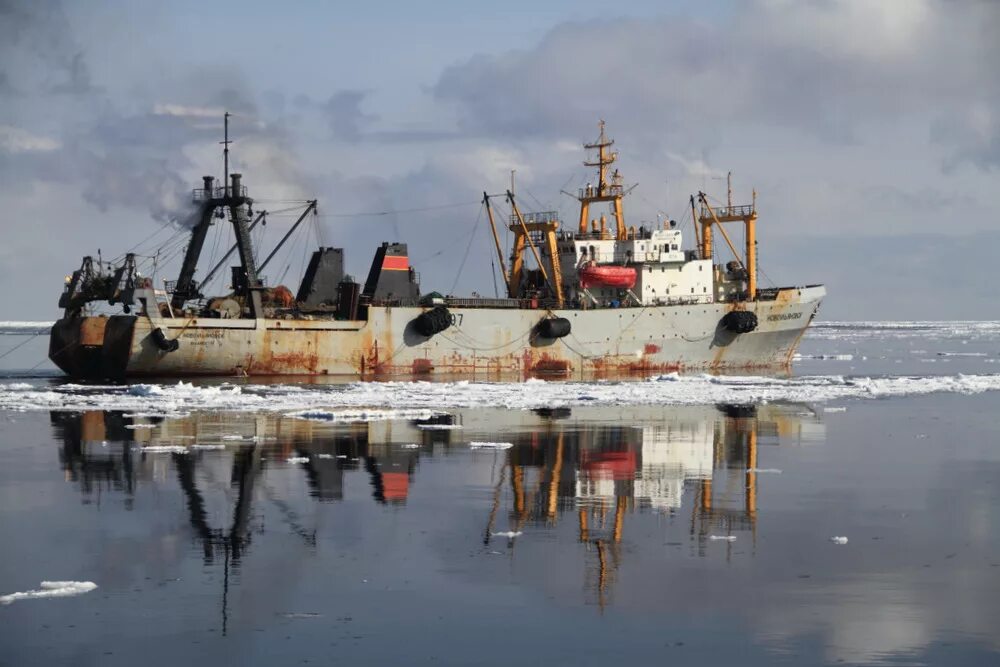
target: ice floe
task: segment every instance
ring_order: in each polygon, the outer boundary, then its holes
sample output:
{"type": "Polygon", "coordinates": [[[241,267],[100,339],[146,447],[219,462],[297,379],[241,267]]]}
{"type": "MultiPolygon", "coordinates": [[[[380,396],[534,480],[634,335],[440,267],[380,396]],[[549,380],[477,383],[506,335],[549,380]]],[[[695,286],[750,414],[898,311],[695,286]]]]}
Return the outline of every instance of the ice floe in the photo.
{"type": "Polygon", "coordinates": [[[188,448],[184,446],[164,445],[151,445],[142,447],[141,450],[144,453],[161,453],[184,454],[188,452],[188,448]]]}
{"type": "Polygon", "coordinates": [[[720,541],[735,542],[737,538],[735,535],[722,535],[724,536],[716,535],[709,535],[709,540],[714,541],[720,541]]]}
{"type": "Polygon", "coordinates": [[[300,456],[298,457],[290,457],[286,459],[286,463],[293,464],[308,463],[310,459],[307,457],[300,456]]]}
{"type": "MultiPolygon", "coordinates": [[[[973,394],[1000,390],[1000,374],[974,374],[854,377],[841,375],[818,375],[789,378],[668,374],[637,381],[555,382],[532,382],[530,392],[521,383],[460,382],[357,382],[345,385],[289,388],[281,385],[197,386],[188,383],[92,386],[40,383],[31,389],[10,390],[0,384],[0,410],[122,410],[140,413],[151,411],[170,416],[208,410],[284,413],[325,411],[342,414],[377,415],[383,418],[410,418],[447,409],[482,407],[514,409],[557,408],[590,405],[689,405],[718,403],[801,402],[822,402],[941,393],[973,394]]],[[[417,424],[425,430],[460,429],[460,424],[417,424]]]]}
{"type": "Polygon", "coordinates": [[[41,321],[0,321],[0,335],[27,335],[44,334],[49,333],[55,322],[41,321]]]}
{"type": "Polygon", "coordinates": [[[468,443],[471,449],[485,449],[504,450],[512,448],[514,444],[507,442],[474,442],[476,441],[468,443]]]}
{"type": "Polygon", "coordinates": [[[769,474],[781,474],[782,470],[775,468],[748,468],[746,472],[769,474]]]}
{"type": "Polygon", "coordinates": [[[388,409],[350,410],[326,410],[308,409],[288,413],[286,416],[315,421],[348,422],[363,422],[402,419],[429,419],[444,413],[425,409],[412,409],[408,410],[388,409]]]}
{"type": "Polygon", "coordinates": [[[966,341],[1000,336],[1000,321],[830,321],[812,323],[808,334],[811,339],[844,340],[869,340],[873,337],[903,339],[957,340],[966,341]]]}
{"type": "Polygon", "coordinates": [[[840,545],[847,544],[848,542],[848,537],[844,536],[834,536],[829,539],[832,543],[840,545]]]}
{"type": "Polygon", "coordinates": [[[84,594],[98,588],[94,582],[86,581],[41,581],[39,589],[13,593],[0,596],[0,605],[9,605],[16,601],[27,599],[43,598],[66,597],[84,594]]]}
{"type": "Polygon", "coordinates": [[[794,354],[794,360],[802,360],[806,359],[813,360],[830,360],[847,361],[855,359],[853,354],[815,354],[811,355],[807,354],[794,354]]]}
{"type": "Polygon", "coordinates": [[[497,532],[492,532],[490,536],[497,537],[505,537],[511,539],[521,536],[523,534],[522,531],[499,531],[497,532]]]}

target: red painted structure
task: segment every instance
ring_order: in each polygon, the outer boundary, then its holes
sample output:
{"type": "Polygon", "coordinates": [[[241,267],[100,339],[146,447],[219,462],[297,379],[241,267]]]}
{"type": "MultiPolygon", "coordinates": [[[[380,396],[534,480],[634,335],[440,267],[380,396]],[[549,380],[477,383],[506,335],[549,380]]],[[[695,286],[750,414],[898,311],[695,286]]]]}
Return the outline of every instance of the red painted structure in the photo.
{"type": "Polygon", "coordinates": [[[613,265],[601,265],[589,264],[579,269],[580,286],[586,289],[592,286],[604,286],[631,289],[637,281],[637,274],[635,268],[613,265]]]}

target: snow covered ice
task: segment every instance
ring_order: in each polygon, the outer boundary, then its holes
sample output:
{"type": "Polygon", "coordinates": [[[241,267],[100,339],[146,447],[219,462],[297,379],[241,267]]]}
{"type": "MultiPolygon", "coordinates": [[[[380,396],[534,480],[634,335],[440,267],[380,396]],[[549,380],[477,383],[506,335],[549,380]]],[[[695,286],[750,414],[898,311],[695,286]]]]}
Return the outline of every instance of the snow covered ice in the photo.
{"type": "MultiPolygon", "coordinates": [[[[942,393],[974,394],[1000,390],[1000,374],[977,374],[850,377],[841,375],[818,375],[789,378],[666,374],[640,381],[533,382],[529,393],[518,383],[460,382],[357,382],[343,385],[298,387],[293,391],[286,385],[198,386],[189,383],[88,386],[71,384],[55,385],[39,382],[29,386],[0,384],[0,409],[77,411],[100,409],[158,413],[171,416],[197,410],[252,412],[264,411],[324,420],[419,419],[439,414],[442,409],[491,406],[512,409],[526,409],[598,405],[617,406],[640,405],[685,405],[787,401],[822,402],[942,393]]],[[[417,424],[425,430],[450,430],[462,428],[460,424],[417,424]]]]}
{"type": "Polygon", "coordinates": [[[9,605],[16,601],[28,599],[64,597],[79,595],[89,592],[97,588],[95,583],[88,581],[41,581],[39,589],[13,593],[0,596],[0,605],[9,605]]]}

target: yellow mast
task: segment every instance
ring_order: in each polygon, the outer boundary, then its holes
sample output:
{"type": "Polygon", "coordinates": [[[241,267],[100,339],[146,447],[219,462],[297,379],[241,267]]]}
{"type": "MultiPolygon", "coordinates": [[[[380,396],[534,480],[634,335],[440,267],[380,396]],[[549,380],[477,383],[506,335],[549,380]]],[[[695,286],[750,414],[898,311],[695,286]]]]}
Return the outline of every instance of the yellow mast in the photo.
{"type": "MultiPolygon", "coordinates": [[[[487,213],[499,260],[501,270],[505,284],[509,287],[510,283],[510,277],[506,268],[504,260],[502,247],[498,235],[491,206],[490,207],[489,196],[485,191],[483,194],[483,200],[487,213]]],[[[512,296],[508,290],[508,298],[512,296]]]]}
{"type": "Polygon", "coordinates": [[[757,219],[756,202],[756,192],[754,189],[752,205],[735,206],[731,204],[731,196],[727,207],[719,215],[708,202],[705,193],[699,192],[698,197],[703,207],[699,221],[702,227],[701,253],[702,259],[711,259],[713,250],[712,243],[712,233],[713,225],[718,227],[737,260],[747,272],[748,300],[754,301],[757,297],[756,223],[757,219]],[[745,226],[745,254],[742,259],[722,225],[727,222],[743,222],[745,226]]]}
{"type": "Polygon", "coordinates": [[[548,219],[526,223],[516,203],[512,191],[507,191],[507,198],[514,212],[517,222],[508,227],[515,234],[512,265],[509,283],[509,295],[515,298],[519,290],[523,268],[523,253],[526,243],[530,248],[544,279],[553,290],[560,307],[564,301],[561,270],[555,233],[559,224],[555,219],[548,219]],[[530,235],[531,231],[542,232],[545,236],[553,275],[551,280],[538,251],[530,235]]]}
{"type": "Polygon", "coordinates": [[[613,202],[616,225],[616,240],[625,240],[627,236],[623,213],[622,201],[624,193],[621,177],[617,170],[613,173],[609,182],[607,171],[608,167],[617,160],[617,152],[607,151],[615,142],[607,138],[604,131],[605,123],[602,119],[599,123],[600,133],[598,140],[594,143],[583,145],[587,150],[598,150],[598,158],[596,162],[584,162],[584,166],[598,167],[598,182],[595,187],[588,183],[586,187],[580,190],[578,198],[581,204],[578,232],[582,235],[587,234],[587,220],[591,203],[604,202],[613,202]]]}

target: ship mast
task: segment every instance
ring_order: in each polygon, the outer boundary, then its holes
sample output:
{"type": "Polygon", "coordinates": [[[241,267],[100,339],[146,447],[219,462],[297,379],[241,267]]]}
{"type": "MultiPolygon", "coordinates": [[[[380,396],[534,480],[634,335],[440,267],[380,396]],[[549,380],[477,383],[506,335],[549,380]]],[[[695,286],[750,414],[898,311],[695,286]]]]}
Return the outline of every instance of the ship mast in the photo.
{"type": "Polygon", "coordinates": [[[223,147],[225,178],[222,188],[214,188],[212,176],[203,177],[204,187],[193,191],[193,202],[199,205],[199,218],[187,248],[178,279],[175,284],[172,299],[172,307],[179,310],[185,301],[203,297],[194,278],[194,274],[214,212],[218,207],[228,207],[236,238],[236,245],[240,259],[240,274],[234,277],[234,292],[244,296],[252,317],[259,317],[262,313],[261,289],[262,285],[258,275],[247,221],[252,212],[253,199],[247,196],[245,187],[241,182],[242,174],[229,172],[229,149],[228,126],[229,112],[224,113],[224,139],[221,143],[223,147]]]}
{"type": "MultiPolygon", "coordinates": [[[[737,261],[747,273],[747,299],[754,302],[757,298],[757,273],[756,228],[757,215],[756,206],[756,190],[753,191],[752,203],[748,205],[732,205],[731,180],[729,182],[726,208],[712,208],[703,192],[698,192],[698,199],[702,206],[698,221],[702,229],[700,254],[702,259],[713,259],[713,229],[717,228],[722,235],[737,261]],[[742,222],[745,229],[745,253],[742,258],[726,232],[723,223],[742,222]]],[[[694,202],[692,198],[692,215],[694,215],[694,202]]],[[[731,173],[726,180],[731,178],[731,173]]]]}
{"type": "Polygon", "coordinates": [[[579,233],[583,235],[588,233],[587,220],[591,203],[604,202],[612,202],[616,221],[616,240],[626,240],[627,236],[622,207],[624,192],[622,178],[617,169],[612,174],[609,182],[607,169],[616,161],[618,154],[608,150],[614,144],[613,140],[607,138],[605,134],[605,121],[599,121],[600,136],[596,142],[584,145],[585,150],[598,150],[597,160],[593,162],[585,161],[583,166],[598,167],[598,181],[596,187],[589,184],[579,191],[578,199],[581,203],[579,223],[579,233]]]}
{"type": "Polygon", "coordinates": [[[228,111],[224,113],[224,141],[220,142],[224,147],[223,156],[224,154],[224,172],[223,187],[227,186],[229,182],[229,144],[232,143],[228,138],[228,120],[231,114],[228,111]]]}

